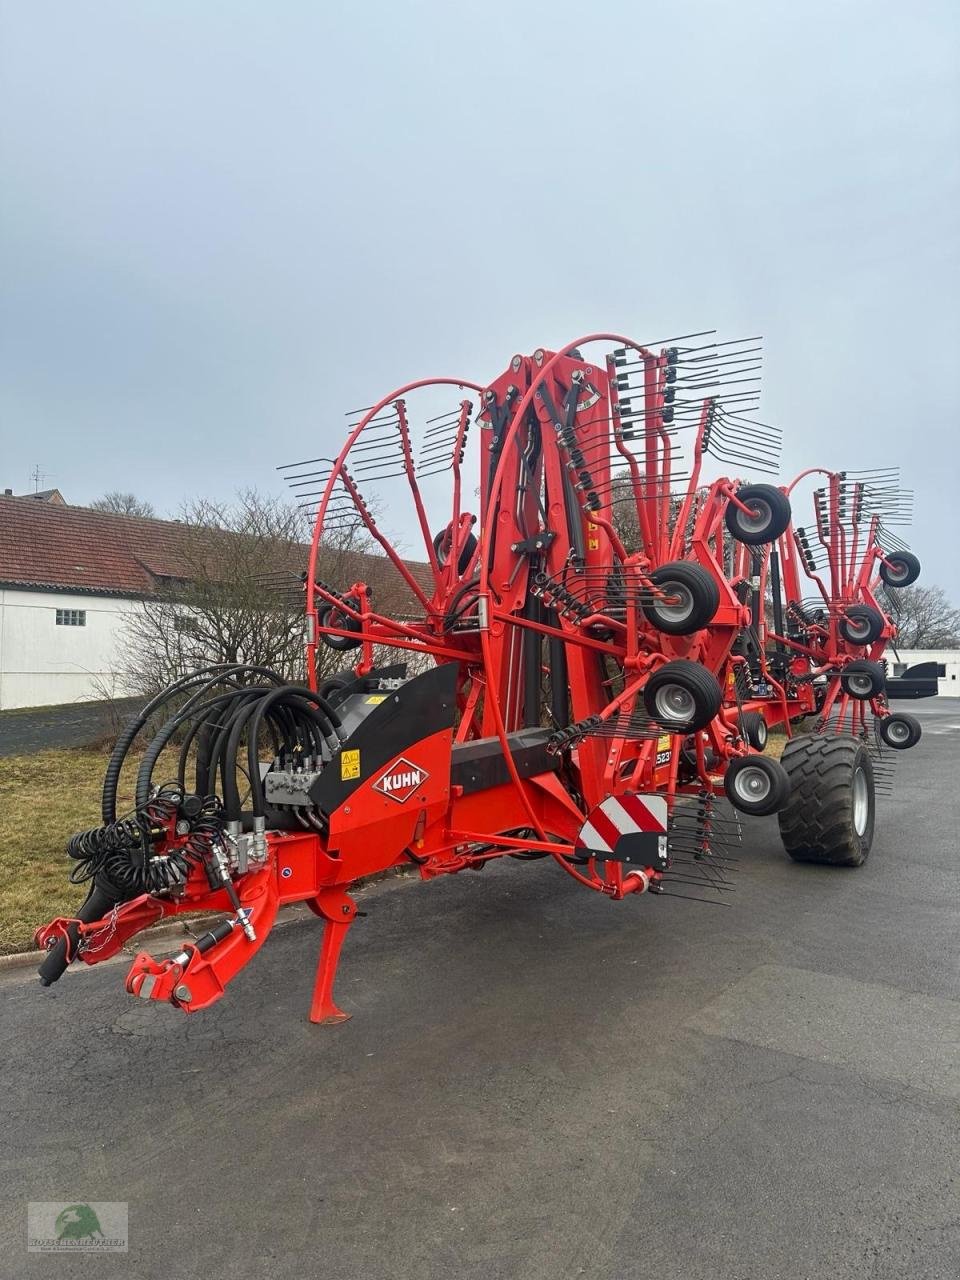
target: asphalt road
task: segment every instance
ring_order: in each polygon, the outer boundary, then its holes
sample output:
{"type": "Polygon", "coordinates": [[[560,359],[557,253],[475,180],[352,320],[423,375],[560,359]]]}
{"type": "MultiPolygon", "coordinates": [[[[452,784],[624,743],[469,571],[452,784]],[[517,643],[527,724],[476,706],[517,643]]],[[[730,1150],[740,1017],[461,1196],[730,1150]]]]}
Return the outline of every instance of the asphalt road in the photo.
{"type": "Polygon", "coordinates": [[[119,727],[124,725],[145,699],[140,698],[109,701],[81,702],[38,708],[0,712],[0,756],[27,754],[45,750],[85,746],[117,734],[119,727]]]}
{"type": "Polygon", "coordinates": [[[387,881],[370,889],[345,951],[338,994],[355,1018],[332,1030],[305,1021],[319,925],[299,922],[283,927],[215,1009],[191,1017],[125,996],[118,965],[72,974],[46,993],[21,973],[0,985],[3,1043],[2,1276],[328,1280],[556,1280],[560,1278],[690,1280],[955,1280],[960,1272],[960,895],[958,771],[960,764],[960,701],[919,704],[925,741],[900,757],[894,796],[881,800],[878,837],[868,864],[855,872],[793,866],[781,851],[774,819],[749,821],[732,905],[727,909],[671,899],[598,900],[546,864],[511,864],[422,885],[387,881]],[[129,1201],[131,1254],[87,1260],[25,1254],[26,1200],[129,1201]]]}

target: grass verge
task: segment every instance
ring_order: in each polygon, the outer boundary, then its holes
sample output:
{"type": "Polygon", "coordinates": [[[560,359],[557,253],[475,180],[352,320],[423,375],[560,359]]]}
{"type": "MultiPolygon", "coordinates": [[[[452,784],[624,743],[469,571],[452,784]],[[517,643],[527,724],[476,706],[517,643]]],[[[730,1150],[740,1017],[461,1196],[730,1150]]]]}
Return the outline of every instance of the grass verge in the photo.
{"type": "MultiPolygon", "coordinates": [[[[74,832],[100,823],[100,796],[107,753],[100,751],[63,749],[20,756],[0,757],[0,955],[30,949],[35,929],[56,915],[72,915],[87,893],[84,885],[71,885],[67,877],[72,864],[66,853],[66,841],[74,832]]],[[[130,808],[138,759],[128,760],[120,779],[119,804],[130,808]]]]}

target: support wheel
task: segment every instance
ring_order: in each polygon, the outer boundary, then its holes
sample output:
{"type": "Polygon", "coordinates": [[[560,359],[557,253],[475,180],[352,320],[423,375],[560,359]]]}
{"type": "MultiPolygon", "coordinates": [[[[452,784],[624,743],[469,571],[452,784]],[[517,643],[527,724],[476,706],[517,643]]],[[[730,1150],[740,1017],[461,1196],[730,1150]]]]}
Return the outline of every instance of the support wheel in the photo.
{"type": "Polygon", "coordinates": [[[884,627],[884,617],[878,610],[869,605],[852,605],[846,609],[839,623],[839,631],[844,640],[851,644],[860,646],[872,643],[881,637],[884,627]]]}
{"type": "Polygon", "coordinates": [[[673,733],[690,733],[706,727],[718,714],[722,703],[722,689],[713,674],[697,663],[686,659],[678,659],[667,663],[652,674],[643,689],[644,706],[649,716],[667,731],[673,733]]]}
{"type": "Polygon", "coordinates": [[[922,735],[921,725],[918,719],[906,713],[895,713],[878,720],[877,725],[879,736],[886,745],[895,750],[907,750],[919,742],[922,735]]]}
{"type": "MultiPolygon", "coordinates": [[[[321,634],[320,638],[327,647],[336,651],[348,651],[360,646],[361,640],[346,636],[326,634],[323,630],[326,626],[340,630],[360,632],[361,623],[332,604],[328,603],[317,610],[317,624],[321,634]]],[[[345,596],[343,601],[349,608],[359,609],[359,602],[355,596],[345,596]]]]}
{"type": "Polygon", "coordinates": [[[729,764],[724,775],[724,790],[732,805],[741,812],[757,816],[772,814],[780,810],[788,801],[791,788],[790,780],[782,766],[774,759],[759,755],[736,757],[729,764]]]}
{"type": "Polygon", "coordinates": [[[751,747],[761,752],[765,749],[768,739],[768,726],[762,713],[758,711],[749,711],[742,714],[741,721],[742,734],[751,747]]]}
{"type": "Polygon", "coordinates": [[[858,700],[867,700],[882,693],[885,687],[885,671],[882,664],[867,660],[857,660],[844,667],[840,675],[840,682],[842,690],[851,697],[858,700]]]}
{"type": "MultiPolygon", "coordinates": [[[[449,526],[434,537],[433,544],[438,563],[441,568],[445,566],[449,558],[452,542],[452,527],[449,526]]],[[[458,574],[464,574],[472,561],[477,544],[477,537],[470,531],[463,541],[458,558],[458,574]]]]}
{"type": "Polygon", "coordinates": [[[773,542],[785,532],[791,520],[791,508],[789,498],[780,490],[770,484],[741,485],[736,494],[738,501],[750,508],[750,512],[745,512],[732,503],[727,506],[724,517],[727,528],[735,539],[749,545],[760,545],[773,542]]]}
{"type": "Polygon", "coordinates": [[[872,843],[875,819],[875,793],[873,769],[869,754],[863,743],[851,737],[810,735],[800,735],[788,742],[780,761],[790,781],[789,799],[779,814],[780,833],[786,851],[793,860],[838,866],[859,866],[867,859],[872,843]]]}
{"type": "Polygon", "coordinates": [[[680,561],[663,565],[650,574],[650,580],[665,597],[643,605],[643,613],[651,624],[661,632],[673,635],[691,635],[703,628],[713,619],[720,602],[720,591],[717,583],[709,571],[694,562],[680,561]]]}
{"type": "Polygon", "coordinates": [[[899,588],[908,586],[915,582],[921,573],[921,565],[919,560],[912,552],[905,551],[888,554],[885,558],[886,562],[880,564],[880,576],[884,583],[890,587],[899,588]]]}

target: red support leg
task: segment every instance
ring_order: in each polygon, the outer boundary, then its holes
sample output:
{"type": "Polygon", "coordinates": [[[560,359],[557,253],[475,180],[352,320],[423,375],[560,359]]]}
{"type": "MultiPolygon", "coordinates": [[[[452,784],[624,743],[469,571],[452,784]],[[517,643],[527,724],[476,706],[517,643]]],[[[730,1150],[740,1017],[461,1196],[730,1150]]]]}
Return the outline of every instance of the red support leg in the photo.
{"type": "Polygon", "coordinates": [[[316,1024],[331,1025],[348,1020],[352,1015],[341,1010],[333,1001],[333,989],[341,948],[347,933],[356,915],[356,905],[341,888],[322,891],[309,905],[313,911],[324,918],[324,931],[310,1011],[310,1020],[316,1024]]]}

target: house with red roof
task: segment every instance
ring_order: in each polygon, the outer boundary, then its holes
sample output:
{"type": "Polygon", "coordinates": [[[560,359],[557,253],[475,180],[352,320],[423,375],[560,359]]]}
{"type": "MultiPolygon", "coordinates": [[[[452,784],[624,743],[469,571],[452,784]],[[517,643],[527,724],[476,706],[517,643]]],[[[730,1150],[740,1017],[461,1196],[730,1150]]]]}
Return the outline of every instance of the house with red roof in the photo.
{"type": "MultiPolygon", "coordinates": [[[[120,675],[125,619],[152,599],[167,598],[190,579],[189,528],[180,522],[108,513],[66,504],[58,491],[16,496],[8,491],[0,495],[0,710],[63,704],[126,694],[120,675]]],[[[344,590],[355,580],[365,580],[376,593],[380,606],[402,614],[415,607],[409,592],[384,556],[356,550],[339,553],[334,571],[344,590]]],[[[299,553],[288,545],[264,569],[264,591],[284,591],[284,603],[299,614],[301,595],[296,576],[307,566],[307,546],[299,553]]],[[[428,591],[434,587],[428,565],[406,562],[428,591]]]]}
{"type": "Polygon", "coordinates": [[[110,514],[65,504],[59,492],[49,494],[0,495],[0,710],[66,703],[100,697],[113,685],[118,637],[125,614],[185,572],[181,552],[184,527],[177,522],[110,514]]]}

